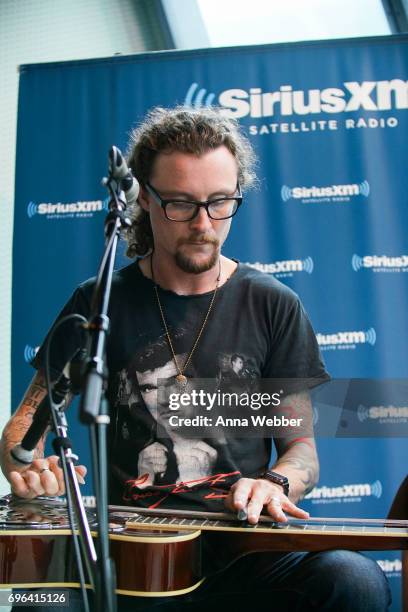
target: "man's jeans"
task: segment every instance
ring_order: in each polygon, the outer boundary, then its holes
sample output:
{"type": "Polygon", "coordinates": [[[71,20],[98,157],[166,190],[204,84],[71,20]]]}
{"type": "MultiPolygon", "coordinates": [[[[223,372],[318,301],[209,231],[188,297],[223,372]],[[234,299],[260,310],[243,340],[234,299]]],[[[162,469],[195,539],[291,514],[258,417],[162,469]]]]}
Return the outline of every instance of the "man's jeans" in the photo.
{"type": "MultiPolygon", "coordinates": [[[[272,553],[268,552],[254,553],[241,558],[226,569],[210,577],[200,587],[190,594],[178,597],[158,598],[118,597],[118,612],[205,612],[248,612],[258,604],[265,612],[276,611],[304,612],[309,611],[330,612],[385,612],[391,602],[389,587],[385,576],[377,563],[359,553],[337,550],[333,551],[306,553],[272,553]]],[[[69,611],[78,612],[82,609],[79,592],[71,590],[69,611]]],[[[13,611],[24,611],[28,608],[13,607],[13,611]]],[[[55,612],[56,608],[43,608],[44,611],[55,612]]]]}

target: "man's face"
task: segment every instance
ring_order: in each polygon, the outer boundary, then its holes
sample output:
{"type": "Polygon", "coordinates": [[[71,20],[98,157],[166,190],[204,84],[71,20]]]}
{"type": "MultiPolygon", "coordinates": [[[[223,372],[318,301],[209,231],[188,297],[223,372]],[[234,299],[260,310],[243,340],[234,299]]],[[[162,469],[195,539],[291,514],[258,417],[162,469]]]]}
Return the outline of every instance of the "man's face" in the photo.
{"type": "MultiPolygon", "coordinates": [[[[231,196],[236,193],[238,172],[236,160],[224,145],[207,152],[200,156],[180,152],[160,153],[155,160],[149,182],[162,198],[166,199],[170,198],[203,201],[223,196],[231,196]]],[[[217,262],[220,249],[228,234],[232,219],[222,220],[213,220],[209,218],[205,209],[201,207],[197,216],[189,222],[176,222],[166,219],[163,208],[143,189],[139,200],[144,209],[149,210],[154,240],[155,251],[159,256],[172,258],[183,271],[197,274],[211,269],[217,262]]]]}

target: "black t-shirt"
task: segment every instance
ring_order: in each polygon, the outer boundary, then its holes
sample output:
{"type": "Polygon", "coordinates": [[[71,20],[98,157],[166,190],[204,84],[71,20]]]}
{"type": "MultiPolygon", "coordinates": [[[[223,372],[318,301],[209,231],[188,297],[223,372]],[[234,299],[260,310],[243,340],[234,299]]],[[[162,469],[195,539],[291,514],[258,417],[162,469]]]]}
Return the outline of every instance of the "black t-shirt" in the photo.
{"type": "MultiPolygon", "coordinates": [[[[193,509],[222,510],[224,497],[232,484],[241,476],[256,477],[268,464],[271,452],[271,440],[262,438],[215,437],[199,439],[166,430],[165,419],[169,411],[161,400],[156,379],[173,380],[177,371],[165,331],[152,281],[142,274],[137,261],[114,273],[109,313],[111,324],[107,344],[107,362],[109,373],[108,396],[111,409],[110,444],[110,503],[155,507],[187,507],[193,509]]],[[[239,263],[237,269],[227,282],[219,288],[202,334],[185,371],[189,379],[199,378],[217,380],[224,390],[233,390],[238,381],[264,378],[309,379],[311,387],[327,378],[313,330],[297,295],[273,277],[239,263]]],[[[183,367],[195,341],[209,307],[213,293],[185,296],[159,288],[159,296],[179,366],[183,367]]],[[[63,326],[55,335],[51,348],[51,363],[54,371],[60,372],[79,344],[79,332],[63,326]]],[[[58,317],[75,312],[88,316],[94,282],[92,278],[79,286],[58,317]]],[[[43,364],[45,351],[41,348],[34,362],[35,368],[43,364]]]]}

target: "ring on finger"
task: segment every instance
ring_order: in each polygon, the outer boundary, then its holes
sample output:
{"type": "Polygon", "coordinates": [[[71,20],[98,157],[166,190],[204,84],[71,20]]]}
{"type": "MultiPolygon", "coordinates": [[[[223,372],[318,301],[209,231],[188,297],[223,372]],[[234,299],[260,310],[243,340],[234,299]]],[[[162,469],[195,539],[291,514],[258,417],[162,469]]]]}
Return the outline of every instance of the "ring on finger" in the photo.
{"type": "Polygon", "coordinates": [[[276,497],[273,497],[271,498],[269,503],[273,503],[272,504],[281,506],[282,504],[280,499],[276,497]]]}
{"type": "Polygon", "coordinates": [[[41,474],[46,471],[51,471],[49,467],[44,467],[46,468],[42,468],[39,473],[41,474]]]}

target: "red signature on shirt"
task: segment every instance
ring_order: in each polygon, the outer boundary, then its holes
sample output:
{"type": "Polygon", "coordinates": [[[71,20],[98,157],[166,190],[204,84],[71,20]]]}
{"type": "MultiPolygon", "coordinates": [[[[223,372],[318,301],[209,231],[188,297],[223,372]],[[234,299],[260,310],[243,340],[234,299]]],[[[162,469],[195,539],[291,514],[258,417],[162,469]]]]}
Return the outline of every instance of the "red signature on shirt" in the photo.
{"type": "Polygon", "coordinates": [[[154,486],[154,490],[150,490],[142,492],[138,491],[131,492],[147,482],[149,475],[145,474],[135,479],[125,481],[126,491],[123,498],[126,501],[135,501],[145,499],[151,497],[159,497],[161,498],[148,507],[155,508],[171,495],[191,492],[193,487],[196,487],[195,491],[206,485],[214,490],[202,495],[203,499],[218,499],[225,498],[228,493],[223,489],[218,487],[219,484],[225,483],[229,477],[241,475],[239,471],[235,471],[228,473],[221,473],[204,477],[199,479],[183,482],[154,486]]]}

